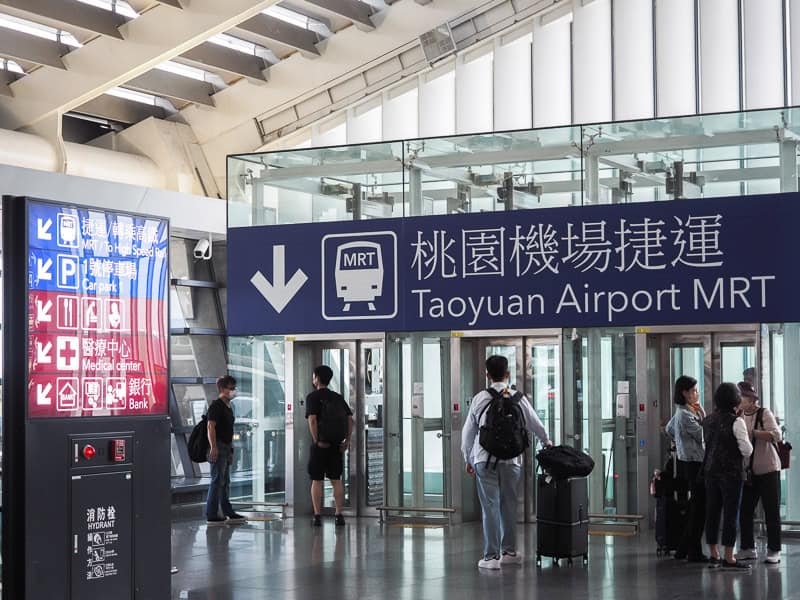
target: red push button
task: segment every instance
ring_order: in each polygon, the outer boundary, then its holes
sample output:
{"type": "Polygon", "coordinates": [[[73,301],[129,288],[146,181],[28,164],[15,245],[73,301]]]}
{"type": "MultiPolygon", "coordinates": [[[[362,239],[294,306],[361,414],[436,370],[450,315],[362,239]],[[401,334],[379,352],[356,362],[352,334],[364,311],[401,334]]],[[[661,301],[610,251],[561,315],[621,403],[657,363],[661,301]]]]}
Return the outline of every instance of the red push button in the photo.
{"type": "Polygon", "coordinates": [[[90,460],[96,455],[96,449],[91,445],[87,444],[83,449],[83,455],[85,459],[90,460]]]}
{"type": "Polygon", "coordinates": [[[125,462],[126,458],[126,445],[125,440],[121,439],[117,439],[112,441],[112,454],[114,462],[125,462]]]}

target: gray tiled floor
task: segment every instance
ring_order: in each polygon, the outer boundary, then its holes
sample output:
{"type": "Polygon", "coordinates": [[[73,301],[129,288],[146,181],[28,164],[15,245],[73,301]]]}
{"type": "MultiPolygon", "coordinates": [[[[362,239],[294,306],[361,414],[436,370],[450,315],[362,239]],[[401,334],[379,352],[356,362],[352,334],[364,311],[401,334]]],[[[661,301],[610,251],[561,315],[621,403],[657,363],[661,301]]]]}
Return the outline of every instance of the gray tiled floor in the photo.
{"type": "Polygon", "coordinates": [[[379,527],[374,520],[351,521],[341,530],[327,522],[321,529],[312,529],[305,519],[208,528],[202,520],[176,521],[173,525],[173,562],[180,570],[173,578],[173,599],[205,600],[299,599],[352,600],[438,600],[444,598],[465,598],[573,600],[626,598],[630,600],[720,598],[728,600],[800,599],[800,553],[800,543],[786,543],[782,564],[773,567],[758,563],[750,574],[713,571],[703,567],[656,556],[648,530],[637,537],[591,537],[589,565],[553,567],[547,558],[541,570],[534,567],[535,526],[519,526],[522,545],[529,559],[520,567],[508,567],[499,572],[479,571],[476,566],[482,541],[479,524],[440,528],[419,528],[379,527]]]}

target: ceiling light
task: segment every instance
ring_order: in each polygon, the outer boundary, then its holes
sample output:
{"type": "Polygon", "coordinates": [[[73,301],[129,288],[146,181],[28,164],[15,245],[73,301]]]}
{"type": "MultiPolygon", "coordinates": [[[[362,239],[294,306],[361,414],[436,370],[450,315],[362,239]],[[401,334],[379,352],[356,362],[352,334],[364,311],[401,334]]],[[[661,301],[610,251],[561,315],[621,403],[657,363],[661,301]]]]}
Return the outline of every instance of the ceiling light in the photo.
{"type": "Polygon", "coordinates": [[[109,11],[133,19],[137,18],[139,15],[128,3],[122,0],[77,0],[79,2],[109,11]]]}
{"type": "Polygon", "coordinates": [[[108,95],[136,102],[153,106],[157,106],[156,97],[152,95],[122,88],[116,87],[104,92],[108,95]]]}
{"type": "Polygon", "coordinates": [[[0,27],[16,31],[41,38],[59,42],[74,47],[81,47],[82,45],[72,34],[30,21],[9,15],[3,14],[0,17],[0,27]]]}

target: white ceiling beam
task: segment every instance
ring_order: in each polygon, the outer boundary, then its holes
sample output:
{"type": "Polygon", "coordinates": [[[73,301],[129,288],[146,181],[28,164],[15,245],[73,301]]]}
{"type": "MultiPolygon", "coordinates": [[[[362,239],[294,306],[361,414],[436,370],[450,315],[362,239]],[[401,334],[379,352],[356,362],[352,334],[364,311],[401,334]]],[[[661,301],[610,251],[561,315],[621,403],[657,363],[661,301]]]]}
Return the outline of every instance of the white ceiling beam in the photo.
{"type": "Polygon", "coordinates": [[[316,45],[320,41],[317,34],[310,30],[296,26],[265,14],[261,14],[241,23],[237,28],[250,34],[273,41],[305,53],[311,56],[319,56],[320,52],[316,45]]]}
{"type": "MultiPolygon", "coordinates": [[[[225,32],[274,4],[276,0],[193,0],[181,12],[169,6],[157,5],[123,26],[124,43],[107,37],[100,37],[69,53],[64,60],[70,72],[64,72],[53,69],[38,69],[14,84],[14,99],[0,97],[0,127],[15,129],[33,125],[53,114],[62,114],[76,108],[107,91],[149,71],[159,64],[177,57],[217,34],[225,32]]],[[[6,37],[4,31],[0,41],[6,37]]]]}
{"type": "Polygon", "coordinates": [[[57,2],[50,0],[0,0],[0,6],[8,7],[22,11],[28,14],[46,18],[67,26],[71,26],[102,35],[123,39],[122,35],[118,28],[129,20],[122,15],[74,0],[61,0],[57,2]]]}
{"type": "Polygon", "coordinates": [[[19,74],[4,70],[0,70],[0,95],[4,95],[6,96],[13,97],[13,93],[10,87],[10,83],[18,79],[19,74]]]}
{"type": "Polygon", "coordinates": [[[362,29],[371,30],[376,27],[371,18],[373,13],[371,6],[358,0],[306,0],[307,3],[351,21],[362,29]]]}
{"type": "Polygon", "coordinates": [[[69,52],[69,47],[61,43],[30,35],[7,28],[0,28],[0,55],[15,59],[23,60],[40,65],[52,67],[63,70],[67,69],[61,57],[69,52]]]}
{"type": "Polygon", "coordinates": [[[215,106],[212,97],[215,90],[210,83],[193,79],[158,69],[154,69],[129,81],[125,84],[126,88],[172,99],[200,104],[208,106],[215,106]]]}
{"type": "Polygon", "coordinates": [[[233,75],[245,77],[257,82],[262,82],[268,80],[264,72],[268,66],[260,57],[243,53],[211,42],[206,42],[181,55],[181,59],[200,67],[220,70],[233,75]]]}
{"type": "Polygon", "coordinates": [[[74,112],[128,124],[137,123],[149,117],[163,118],[166,116],[163,108],[157,106],[145,104],[110,95],[102,95],[76,108],[74,112]]]}

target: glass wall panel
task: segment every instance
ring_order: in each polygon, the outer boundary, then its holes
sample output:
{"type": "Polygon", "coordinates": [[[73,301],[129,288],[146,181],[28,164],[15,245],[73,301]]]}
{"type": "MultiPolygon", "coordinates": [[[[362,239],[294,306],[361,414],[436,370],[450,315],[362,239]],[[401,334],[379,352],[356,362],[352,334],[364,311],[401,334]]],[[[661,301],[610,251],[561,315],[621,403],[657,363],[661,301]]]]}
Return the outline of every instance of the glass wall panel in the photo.
{"type": "Polygon", "coordinates": [[[421,77],[419,88],[419,135],[429,137],[455,134],[456,119],[455,110],[455,69],[451,66],[421,77]]]}
{"type": "Polygon", "coordinates": [[[216,289],[173,285],[170,289],[171,293],[170,310],[171,314],[170,323],[170,328],[193,328],[216,329],[222,328],[217,302],[217,296],[216,289]]]}
{"type": "Polygon", "coordinates": [[[565,125],[572,122],[572,105],[571,18],[565,16],[551,23],[543,24],[539,22],[534,26],[533,41],[532,79],[533,89],[533,121],[535,127],[543,127],[565,125]]]}
{"type": "Polygon", "coordinates": [[[494,96],[494,129],[499,131],[530,128],[533,124],[532,117],[532,33],[523,36],[497,46],[494,52],[494,78],[493,82],[494,96]]]}
{"type": "Polygon", "coordinates": [[[210,268],[208,261],[195,259],[194,254],[194,249],[197,239],[190,239],[170,237],[170,269],[172,278],[179,279],[210,281],[212,280],[210,268]]]}
{"type": "Polygon", "coordinates": [[[611,0],[596,0],[590,3],[575,3],[573,11],[573,55],[572,59],[573,71],[573,109],[572,122],[598,122],[612,119],[612,49],[611,0]]]}
{"type": "Polygon", "coordinates": [[[419,137],[419,106],[418,89],[415,84],[413,87],[401,87],[388,92],[384,95],[383,110],[383,135],[385,140],[409,139],[419,137]]]}
{"type": "Polygon", "coordinates": [[[778,107],[784,105],[784,31],[783,20],[784,0],[743,0],[745,87],[745,109],[752,109],[778,107]]]}
{"type": "Polygon", "coordinates": [[[175,425],[190,427],[195,425],[207,411],[208,406],[218,395],[218,391],[215,385],[191,384],[173,384],[173,389],[181,421],[180,423],[175,425]]]}
{"type": "Polygon", "coordinates": [[[237,337],[229,338],[229,371],[237,380],[237,396],[233,401],[237,422],[237,435],[236,446],[240,456],[234,466],[236,472],[245,473],[252,482],[251,495],[246,499],[258,502],[282,502],[285,497],[285,359],[283,339],[259,336],[245,338],[237,337]]]}
{"type": "Polygon", "coordinates": [[[693,114],[696,110],[695,45],[695,0],[655,0],[656,43],[657,116],[693,114]]]}
{"type": "Polygon", "coordinates": [[[371,102],[364,105],[356,107],[349,112],[347,123],[347,143],[350,144],[376,142],[385,139],[382,134],[382,105],[378,102],[371,102]]]}
{"type": "Polygon", "coordinates": [[[632,119],[653,117],[654,106],[653,55],[653,25],[652,2],[642,2],[638,0],[614,0],[613,9],[613,49],[614,119],[632,119]]]}
{"type": "Polygon", "coordinates": [[[468,56],[456,62],[456,75],[455,88],[457,92],[455,97],[456,107],[456,129],[458,133],[469,133],[490,131],[494,130],[493,87],[494,55],[491,46],[487,49],[482,49],[480,55],[475,57],[468,56]]]}
{"type": "Polygon", "coordinates": [[[171,377],[217,377],[226,372],[225,349],[222,336],[209,335],[172,335],[171,340],[171,377]]]}
{"type": "Polygon", "coordinates": [[[699,3],[699,56],[701,89],[700,108],[702,112],[709,112],[738,110],[740,106],[739,0],[704,0],[699,3]]]}

